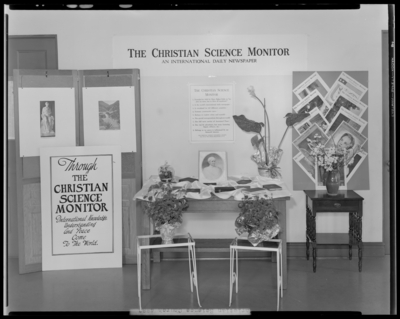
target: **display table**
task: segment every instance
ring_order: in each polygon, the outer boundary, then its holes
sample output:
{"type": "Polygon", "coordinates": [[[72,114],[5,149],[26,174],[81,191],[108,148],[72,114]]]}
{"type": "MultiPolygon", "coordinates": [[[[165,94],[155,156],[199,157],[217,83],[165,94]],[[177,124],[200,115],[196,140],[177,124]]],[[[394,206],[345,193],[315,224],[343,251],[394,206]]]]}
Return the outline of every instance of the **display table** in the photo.
{"type": "MultiPolygon", "coordinates": [[[[239,214],[240,210],[238,206],[239,201],[232,197],[225,199],[212,195],[211,197],[203,199],[195,199],[189,198],[189,206],[185,214],[195,213],[196,214],[216,212],[221,213],[232,213],[232,227],[234,227],[234,221],[239,214]]],[[[281,230],[278,236],[282,241],[282,256],[283,260],[282,264],[283,278],[283,289],[287,289],[287,262],[286,239],[286,201],[291,199],[289,196],[274,198],[276,209],[280,212],[279,219],[281,230]]],[[[221,251],[229,252],[229,245],[232,239],[229,239],[225,245],[221,245],[224,241],[224,239],[199,240],[195,238],[196,244],[196,250],[204,252],[221,251]]],[[[150,289],[150,253],[147,251],[142,251],[142,289],[150,289]]],[[[150,235],[150,218],[146,215],[143,212],[139,220],[140,224],[138,226],[142,233],[147,231],[147,235],[150,235]]]]}
{"type": "Polygon", "coordinates": [[[309,252],[310,240],[312,244],[313,264],[313,271],[316,272],[317,245],[328,244],[343,244],[349,246],[349,259],[352,260],[352,248],[353,244],[358,244],[358,254],[359,260],[358,265],[360,273],[362,269],[362,226],[363,204],[363,198],[355,192],[351,190],[339,191],[338,196],[329,196],[326,191],[310,190],[305,190],[306,198],[306,253],[307,261],[309,258],[309,252]],[[316,229],[316,213],[335,213],[338,212],[349,212],[349,233],[321,233],[317,234],[316,229]]]}

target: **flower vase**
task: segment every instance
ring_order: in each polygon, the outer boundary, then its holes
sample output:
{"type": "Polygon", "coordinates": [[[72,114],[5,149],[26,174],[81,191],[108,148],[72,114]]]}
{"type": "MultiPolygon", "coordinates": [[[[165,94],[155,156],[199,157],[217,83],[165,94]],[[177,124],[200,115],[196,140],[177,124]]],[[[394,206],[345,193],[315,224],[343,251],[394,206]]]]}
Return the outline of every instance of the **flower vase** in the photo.
{"type": "Polygon", "coordinates": [[[268,153],[269,163],[268,167],[263,166],[259,166],[258,168],[258,172],[260,176],[280,180],[281,178],[281,173],[280,175],[278,164],[279,164],[283,154],[283,150],[275,147],[273,147],[269,149],[268,153]]]}
{"type": "Polygon", "coordinates": [[[333,169],[332,171],[328,171],[326,175],[326,187],[328,195],[333,196],[334,196],[338,195],[340,182],[340,173],[338,169],[333,169]]]}
{"type": "Polygon", "coordinates": [[[168,171],[167,172],[163,172],[159,174],[159,177],[162,182],[167,183],[172,181],[173,174],[171,173],[173,172],[168,171]]]}
{"type": "Polygon", "coordinates": [[[160,234],[162,239],[162,244],[173,244],[173,238],[181,224],[180,223],[168,224],[167,223],[160,226],[159,227],[160,234]]]}

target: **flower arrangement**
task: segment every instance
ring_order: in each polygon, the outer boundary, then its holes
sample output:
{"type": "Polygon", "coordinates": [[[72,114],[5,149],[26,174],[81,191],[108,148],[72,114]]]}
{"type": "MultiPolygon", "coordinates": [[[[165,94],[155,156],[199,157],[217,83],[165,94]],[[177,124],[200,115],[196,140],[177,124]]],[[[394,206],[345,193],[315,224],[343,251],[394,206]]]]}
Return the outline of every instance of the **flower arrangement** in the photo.
{"type": "Polygon", "coordinates": [[[158,170],[159,176],[161,181],[166,182],[171,182],[174,176],[174,169],[166,161],[165,164],[160,166],[158,170]]]}
{"type": "Polygon", "coordinates": [[[161,182],[150,186],[148,194],[143,198],[147,200],[144,207],[144,212],[151,217],[154,223],[156,230],[160,230],[160,227],[166,224],[170,225],[179,224],[178,227],[182,222],[183,211],[188,208],[188,200],[184,197],[182,192],[177,191],[173,191],[171,185],[168,183],[163,183],[161,182]]]}
{"type": "Polygon", "coordinates": [[[307,143],[310,149],[310,155],[314,157],[318,166],[322,168],[326,171],[330,171],[338,169],[338,168],[351,163],[354,159],[351,154],[352,152],[345,148],[340,147],[335,144],[331,147],[325,147],[321,142],[321,137],[317,132],[313,139],[307,138],[307,143]]]}
{"type": "Polygon", "coordinates": [[[280,178],[281,176],[278,165],[280,161],[283,152],[280,147],[289,127],[293,126],[293,125],[309,115],[308,113],[288,113],[285,115],[287,127],[281,140],[278,147],[271,147],[270,142],[270,125],[265,100],[261,101],[255,93],[254,86],[249,86],[248,91],[251,97],[259,101],[263,109],[264,117],[263,122],[256,122],[248,119],[243,115],[238,116],[236,115],[233,116],[235,123],[244,131],[258,134],[251,138],[251,143],[256,152],[250,157],[257,165],[259,169],[267,171],[272,178],[280,178]],[[264,127],[264,136],[262,131],[264,127]]]}
{"type": "Polygon", "coordinates": [[[237,205],[240,209],[239,215],[235,221],[236,231],[238,235],[247,232],[248,234],[248,240],[255,246],[265,240],[269,240],[276,236],[280,230],[278,214],[280,213],[276,210],[274,202],[272,198],[258,198],[254,199],[246,197],[237,205]]]}

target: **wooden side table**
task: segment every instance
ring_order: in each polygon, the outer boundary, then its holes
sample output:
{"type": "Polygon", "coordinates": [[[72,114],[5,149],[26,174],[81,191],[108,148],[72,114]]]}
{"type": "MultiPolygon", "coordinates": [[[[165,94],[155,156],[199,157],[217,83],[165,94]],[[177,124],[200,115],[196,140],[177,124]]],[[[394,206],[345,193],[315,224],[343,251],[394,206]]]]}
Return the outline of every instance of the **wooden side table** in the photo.
{"type": "Polygon", "coordinates": [[[352,260],[352,248],[353,244],[358,244],[358,263],[359,271],[362,272],[362,226],[363,204],[364,199],[352,190],[339,191],[337,196],[329,196],[326,191],[318,190],[304,190],[306,197],[306,251],[307,261],[309,258],[309,252],[310,240],[312,244],[313,264],[313,271],[316,272],[317,244],[344,244],[349,246],[349,259],[352,260]],[[349,233],[316,233],[316,213],[335,213],[338,212],[349,212],[349,233]]]}

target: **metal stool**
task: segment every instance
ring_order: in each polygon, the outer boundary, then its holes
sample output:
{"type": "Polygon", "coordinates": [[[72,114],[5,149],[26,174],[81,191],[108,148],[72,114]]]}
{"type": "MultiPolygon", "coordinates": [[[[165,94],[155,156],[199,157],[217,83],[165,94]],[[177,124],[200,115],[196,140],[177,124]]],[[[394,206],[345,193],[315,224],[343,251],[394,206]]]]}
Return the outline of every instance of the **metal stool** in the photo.
{"type": "Polygon", "coordinates": [[[138,285],[139,307],[140,311],[142,311],[141,302],[141,251],[144,249],[164,248],[171,247],[181,247],[188,246],[189,268],[190,282],[191,292],[193,292],[193,283],[196,288],[197,296],[199,307],[201,307],[199,299],[198,287],[197,274],[196,262],[195,247],[195,243],[190,234],[189,233],[186,235],[174,235],[174,244],[154,244],[150,242],[150,238],[161,238],[161,235],[151,235],[137,236],[137,267],[138,285]],[[187,240],[187,242],[184,241],[187,240]]]}
{"type": "Polygon", "coordinates": [[[274,239],[260,243],[266,243],[272,247],[254,246],[245,238],[235,238],[230,245],[230,290],[229,307],[231,306],[232,296],[232,285],[236,282],[236,293],[238,293],[238,250],[268,251],[277,253],[277,311],[279,311],[279,307],[280,297],[283,297],[283,283],[282,260],[282,241],[279,239],[274,239]],[[234,268],[236,263],[236,269],[234,268]]]}

